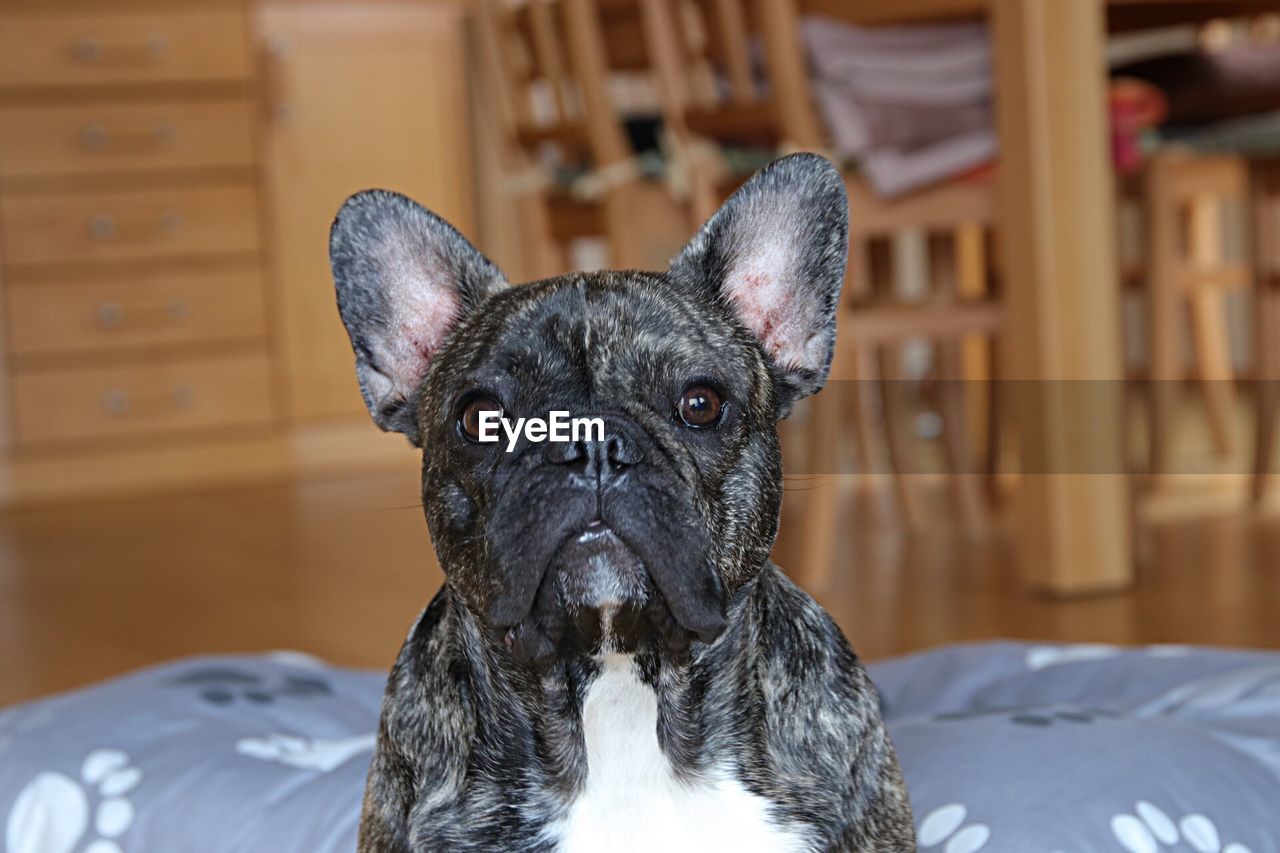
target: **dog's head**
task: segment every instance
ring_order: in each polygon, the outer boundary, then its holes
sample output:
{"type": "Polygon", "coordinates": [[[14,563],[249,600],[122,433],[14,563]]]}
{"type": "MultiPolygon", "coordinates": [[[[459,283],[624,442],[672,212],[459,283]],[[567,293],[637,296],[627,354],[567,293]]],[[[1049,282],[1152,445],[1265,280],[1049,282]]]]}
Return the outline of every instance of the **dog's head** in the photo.
{"type": "Polygon", "coordinates": [[[661,650],[686,650],[692,641],[712,642],[725,626],[727,602],[764,565],[776,534],[781,498],[781,467],[776,424],[796,400],[822,387],[833,355],[836,306],[847,254],[847,202],[841,177],[828,162],[811,154],[778,160],[755,176],[707,222],[664,274],[631,271],[573,274],[515,287],[452,227],[404,196],[381,191],[362,192],[345,202],[332,228],[331,257],[341,314],[355,350],[359,382],[370,413],[381,428],[404,433],[424,454],[422,490],[429,527],[450,587],[476,619],[524,660],[545,663],[559,655],[655,645],[661,650]],[[539,426],[509,434],[520,418],[548,420],[553,411],[582,422],[560,424],[569,441],[538,440],[539,426]]]}

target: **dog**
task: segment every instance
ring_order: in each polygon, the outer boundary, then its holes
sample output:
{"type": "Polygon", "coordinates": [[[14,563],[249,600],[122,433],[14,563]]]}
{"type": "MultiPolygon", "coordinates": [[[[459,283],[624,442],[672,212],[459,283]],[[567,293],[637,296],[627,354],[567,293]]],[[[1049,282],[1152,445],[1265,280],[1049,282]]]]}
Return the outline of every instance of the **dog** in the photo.
{"type": "Polygon", "coordinates": [[[777,422],[826,381],[834,349],[836,309],[848,250],[848,202],[840,174],[821,156],[798,154],[770,163],[731,197],[662,273],[609,271],[564,275],[515,287],[452,226],[404,196],[374,189],[348,198],[333,223],[330,246],[339,310],[355,351],[358,382],[375,423],[422,448],[422,494],[429,531],[447,579],[410,632],[389,677],[360,820],[359,851],[903,851],[916,849],[909,800],[873,686],[833,619],[768,560],[779,524],[782,478],[777,422]],[[572,441],[540,441],[527,430],[509,442],[482,442],[480,424],[554,411],[594,417],[602,428],[572,441]]]}

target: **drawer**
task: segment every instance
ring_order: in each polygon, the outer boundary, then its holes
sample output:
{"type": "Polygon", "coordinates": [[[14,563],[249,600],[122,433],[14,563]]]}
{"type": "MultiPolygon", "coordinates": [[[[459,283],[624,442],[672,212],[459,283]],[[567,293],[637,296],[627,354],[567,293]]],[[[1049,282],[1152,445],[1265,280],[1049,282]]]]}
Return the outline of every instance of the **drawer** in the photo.
{"type": "Polygon", "coordinates": [[[10,286],[7,291],[9,352],[15,356],[114,350],[164,345],[266,337],[263,283],[257,270],[146,274],[123,279],[92,279],[67,283],[48,283],[10,286]]]}
{"type": "Polygon", "coordinates": [[[266,356],[258,354],[202,358],[134,366],[56,370],[16,370],[11,383],[16,438],[21,444],[32,445],[51,442],[148,435],[170,431],[263,424],[271,419],[271,386],[266,356]]]}
{"type": "Polygon", "coordinates": [[[213,102],[180,102],[20,107],[0,109],[0,178],[5,179],[89,173],[125,173],[146,170],[199,168],[253,164],[254,152],[250,105],[245,99],[213,102]]]}
{"type": "Polygon", "coordinates": [[[245,18],[238,10],[153,14],[11,15],[0,20],[0,79],[5,86],[22,87],[61,85],[219,81],[238,81],[250,78],[251,66],[245,18]]]}
{"type": "Polygon", "coordinates": [[[160,258],[190,255],[255,252],[259,244],[256,191],[249,187],[209,187],[179,190],[153,190],[30,197],[9,197],[0,202],[3,211],[5,256],[8,265],[160,258]]]}

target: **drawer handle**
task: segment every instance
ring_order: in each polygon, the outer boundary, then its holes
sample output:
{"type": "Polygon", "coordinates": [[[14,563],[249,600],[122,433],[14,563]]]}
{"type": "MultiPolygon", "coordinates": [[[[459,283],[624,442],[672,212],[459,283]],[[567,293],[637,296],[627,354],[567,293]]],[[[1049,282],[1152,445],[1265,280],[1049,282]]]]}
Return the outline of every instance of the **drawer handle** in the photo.
{"type": "Polygon", "coordinates": [[[112,417],[123,417],[131,415],[159,415],[177,411],[190,410],[195,404],[195,388],[189,384],[182,383],[172,387],[168,392],[148,395],[132,395],[123,389],[115,388],[106,390],[102,395],[101,402],[103,412],[112,417]]]}
{"type": "Polygon", "coordinates": [[[181,232],[184,224],[182,217],[178,212],[171,210],[163,210],[155,218],[132,220],[121,220],[112,214],[100,213],[90,216],[88,223],[88,233],[96,240],[105,242],[117,239],[148,239],[175,236],[181,232]]]}
{"type": "Polygon", "coordinates": [[[284,64],[293,51],[293,43],[287,36],[276,34],[268,37],[262,57],[261,87],[264,95],[262,100],[269,119],[283,126],[291,126],[295,117],[295,107],[286,97],[284,64]]]}
{"type": "Polygon", "coordinates": [[[121,329],[128,323],[133,326],[142,325],[166,325],[183,321],[191,315],[190,302],[180,297],[176,297],[163,303],[136,303],[126,306],[116,301],[110,300],[101,302],[95,307],[94,316],[97,325],[104,330],[112,330],[121,329]]]}
{"type": "Polygon", "coordinates": [[[162,34],[153,34],[140,41],[109,43],[94,35],[84,35],[75,40],[71,47],[71,55],[75,61],[88,65],[114,65],[152,63],[162,59],[169,53],[169,40],[162,34]]]}
{"type": "Polygon", "coordinates": [[[95,153],[122,148],[144,148],[153,147],[160,148],[172,146],[177,140],[177,128],[169,121],[160,121],[148,128],[122,129],[112,130],[99,123],[92,123],[84,126],[80,131],[79,138],[81,146],[84,150],[95,153]]]}

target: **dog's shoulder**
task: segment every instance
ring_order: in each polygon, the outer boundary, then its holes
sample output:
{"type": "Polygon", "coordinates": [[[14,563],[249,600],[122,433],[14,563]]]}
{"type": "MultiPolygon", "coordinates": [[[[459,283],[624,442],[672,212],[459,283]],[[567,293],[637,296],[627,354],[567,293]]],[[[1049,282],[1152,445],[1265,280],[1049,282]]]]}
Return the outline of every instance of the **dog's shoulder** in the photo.
{"type": "Polygon", "coordinates": [[[789,682],[820,682],[828,688],[841,688],[833,694],[852,693],[860,699],[864,691],[873,690],[848,640],[829,613],[776,566],[769,562],[761,572],[753,599],[754,615],[760,652],[771,665],[781,668],[775,674],[789,682]]]}
{"type": "Polygon", "coordinates": [[[791,817],[822,826],[832,849],[893,851],[914,849],[914,835],[909,803],[894,750],[880,716],[878,693],[837,623],[816,601],[770,564],[761,573],[754,604],[758,643],[760,683],[770,757],[769,777],[755,780],[772,790],[771,796],[791,817]]]}
{"type": "Polygon", "coordinates": [[[809,761],[860,746],[868,729],[880,726],[878,694],[838,624],[816,601],[771,563],[762,570],[752,605],[759,684],[773,736],[788,741],[780,752],[781,760],[809,761]]]}
{"type": "MultiPolygon", "coordinates": [[[[479,715],[487,700],[494,700],[494,688],[481,677],[474,626],[451,598],[453,591],[446,585],[440,590],[412,627],[392,669],[384,696],[377,745],[370,769],[361,827],[361,853],[436,850],[459,851],[505,849],[524,851],[543,850],[535,829],[510,822],[516,798],[500,799],[494,786],[469,784],[468,777],[481,737],[479,715]]],[[[517,780],[522,768],[499,766],[495,772],[517,780]]]]}
{"type": "Polygon", "coordinates": [[[411,628],[392,668],[384,691],[377,743],[371,764],[363,803],[358,848],[362,852],[410,851],[408,815],[416,797],[418,772],[414,749],[424,723],[425,705],[412,700],[413,684],[422,677],[426,649],[442,624],[447,607],[447,591],[442,587],[411,628]]]}
{"type": "Polygon", "coordinates": [[[459,641],[453,628],[448,586],[443,586],[421,614],[410,631],[391,670],[383,698],[378,743],[370,772],[370,789],[380,788],[375,798],[384,809],[390,808],[397,823],[404,823],[410,808],[416,811],[453,800],[461,790],[467,762],[467,751],[474,736],[474,721],[467,680],[458,678],[459,641]]]}
{"type": "Polygon", "coordinates": [[[396,720],[408,714],[418,715],[425,712],[418,695],[426,684],[432,691],[450,684],[450,662],[456,655],[450,599],[450,591],[447,585],[443,585],[417,619],[411,628],[391,670],[384,695],[384,715],[396,720]]]}

